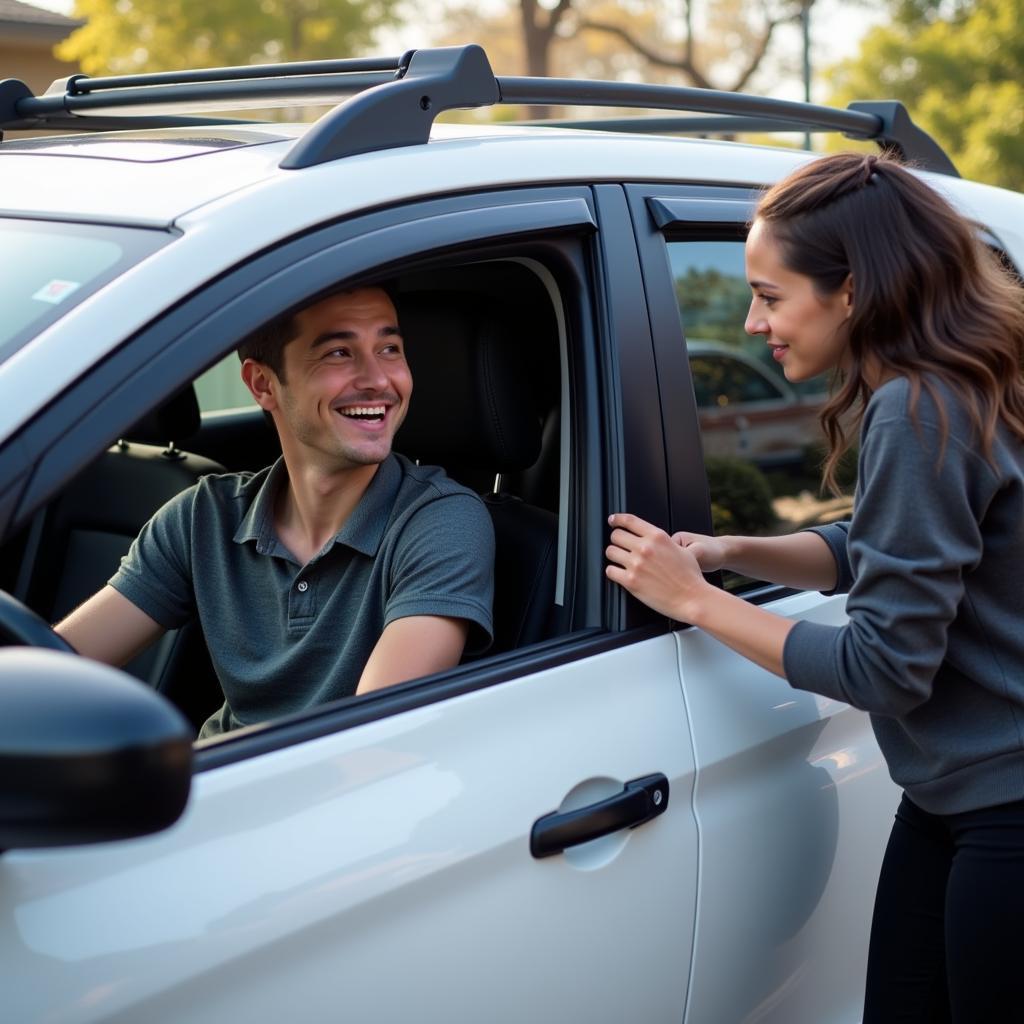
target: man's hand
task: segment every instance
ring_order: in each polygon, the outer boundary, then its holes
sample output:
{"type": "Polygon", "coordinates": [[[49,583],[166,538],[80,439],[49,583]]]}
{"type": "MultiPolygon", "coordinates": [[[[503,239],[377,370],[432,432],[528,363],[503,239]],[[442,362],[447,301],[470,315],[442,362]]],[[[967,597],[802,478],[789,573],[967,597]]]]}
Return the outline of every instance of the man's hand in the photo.
{"type": "Polygon", "coordinates": [[[393,621],[385,627],[363,671],[356,691],[358,695],[453,667],[460,662],[470,625],[465,619],[434,616],[411,616],[393,621]]]}
{"type": "Polygon", "coordinates": [[[57,624],[54,628],[80,655],[117,667],[124,665],[163,633],[165,629],[112,587],[107,585],[57,624]]]}

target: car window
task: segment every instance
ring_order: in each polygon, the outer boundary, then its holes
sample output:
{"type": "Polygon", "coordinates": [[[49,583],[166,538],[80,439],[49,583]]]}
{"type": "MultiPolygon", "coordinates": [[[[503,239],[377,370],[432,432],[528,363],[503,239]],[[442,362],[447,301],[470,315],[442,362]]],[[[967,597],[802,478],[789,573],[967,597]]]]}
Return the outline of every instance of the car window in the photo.
{"type": "Polygon", "coordinates": [[[698,407],[732,408],[745,403],[786,400],[787,394],[755,367],[743,364],[740,360],[725,354],[701,354],[690,348],[690,365],[698,407]]]}
{"type": "Polygon", "coordinates": [[[195,380],[194,386],[201,413],[219,412],[245,408],[253,408],[256,404],[240,376],[240,361],[235,353],[230,353],[195,380]]]}
{"type": "MultiPolygon", "coordinates": [[[[415,395],[393,449],[421,466],[442,466],[453,480],[484,496],[498,542],[493,642],[490,647],[468,650],[465,661],[477,660],[568,633],[574,626],[571,511],[573,413],[566,371],[572,361],[567,324],[578,322],[565,289],[540,260],[524,259],[477,260],[394,273],[387,281],[407,337],[405,350],[415,381],[415,395]],[[477,377],[479,348],[489,347],[487,362],[504,386],[487,390],[477,377]],[[493,422],[509,432],[510,444],[502,444],[493,422]]],[[[21,558],[22,570],[10,583],[18,598],[53,623],[106,583],[151,514],[205,474],[263,469],[279,455],[275,436],[240,378],[238,355],[234,349],[126,432],[119,441],[77,477],[39,515],[33,529],[14,541],[10,554],[21,558]],[[193,417],[190,390],[206,414],[246,406],[254,414],[193,417]],[[118,511],[119,491],[128,486],[135,492],[130,512],[118,511]],[[74,552],[75,571],[65,571],[56,552],[74,552]]],[[[199,729],[224,699],[210,653],[210,635],[189,625],[166,636],[125,667],[134,675],[157,686],[199,729]]]]}
{"type": "MultiPolygon", "coordinates": [[[[778,535],[846,517],[852,507],[853,459],[848,456],[843,475],[844,495],[838,498],[820,492],[820,469],[825,450],[817,415],[827,396],[828,381],[822,378],[794,384],[787,381],[761,338],[746,335],[743,328],[751,296],[745,276],[742,239],[667,242],[676,300],[687,343],[716,534],[778,535]]],[[[737,591],[754,586],[757,582],[735,574],[726,574],[726,587],[737,591]]]]}
{"type": "Polygon", "coordinates": [[[26,341],[66,313],[91,293],[170,239],[164,232],[97,225],[87,225],[0,218],[0,265],[4,268],[0,280],[0,307],[4,312],[0,322],[0,363],[8,358],[26,341]]]}

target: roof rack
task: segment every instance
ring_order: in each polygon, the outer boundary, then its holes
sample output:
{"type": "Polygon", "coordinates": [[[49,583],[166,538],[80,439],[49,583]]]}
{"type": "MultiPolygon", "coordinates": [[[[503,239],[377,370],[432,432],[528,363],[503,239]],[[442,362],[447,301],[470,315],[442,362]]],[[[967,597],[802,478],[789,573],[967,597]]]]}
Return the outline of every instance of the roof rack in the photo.
{"type": "Polygon", "coordinates": [[[108,130],[119,127],[188,127],[212,121],[181,116],[180,110],[263,108],[288,103],[334,102],[401,76],[406,58],[332,60],[181,71],[94,78],[80,74],[55,81],[42,96],[34,96],[25,84],[15,79],[0,81],[0,130],[32,129],[108,130]],[[118,110],[131,110],[136,116],[110,116],[118,110]]]}
{"type": "Polygon", "coordinates": [[[848,137],[874,141],[921,168],[957,177],[956,167],[934,139],[913,123],[905,108],[896,101],[855,102],[843,109],[714,90],[616,82],[495,76],[482,47],[469,45],[410,51],[398,58],[319,61],[99,78],[77,75],[54,83],[44,95],[36,98],[22,82],[11,79],[0,82],[0,130],[34,128],[81,130],[236,123],[183,117],[181,109],[227,109],[342,100],[294,145],[280,165],[287,168],[308,167],[360,153],[428,142],[434,119],[445,110],[505,104],[606,107],[680,111],[703,116],[683,117],[531,122],[566,127],[616,131],[723,133],[759,131],[841,132],[848,137]],[[116,115],[117,110],[131,111],[133,116],[116,115]]]}

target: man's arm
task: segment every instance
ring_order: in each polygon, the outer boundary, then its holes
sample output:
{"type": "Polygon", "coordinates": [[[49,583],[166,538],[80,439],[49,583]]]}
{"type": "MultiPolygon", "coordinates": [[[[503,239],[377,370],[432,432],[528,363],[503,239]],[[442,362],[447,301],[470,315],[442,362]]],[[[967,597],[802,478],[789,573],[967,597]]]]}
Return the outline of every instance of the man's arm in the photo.
{"type": "Polygon", "coordinates": [[[356,691],[357,695],[453,667],[458,664],[463,652],[469,629],[469,621],[458,618],[419,615],[396,619],[386,626],[374,648],[362,674],[356,691]]]}
{"type": "Polygon", "coordinates": [[[117,667],[122,666],[161,635],[166,629],[108,584],[53,628],[83,656],[117,667]]]}

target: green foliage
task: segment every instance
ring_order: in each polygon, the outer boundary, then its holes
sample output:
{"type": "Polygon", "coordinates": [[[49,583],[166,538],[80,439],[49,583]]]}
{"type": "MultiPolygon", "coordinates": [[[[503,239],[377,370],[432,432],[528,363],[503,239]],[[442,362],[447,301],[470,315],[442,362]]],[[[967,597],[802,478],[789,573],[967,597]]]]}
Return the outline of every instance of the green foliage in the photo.
{"type": "Polygon", "coordinates": [[[74,16],[88,20],[85,26],[72,34],[56,51],[61,60],[79,61],[85,73],[95,75],[296,60],[350,57],[368,47],[377,28],[395,22],[398,0],[159,0],[75,0],[74,16]]]}
{"type": "Polygon", "coordinates": [[[705,463],[712,503],[712,516],[716,533],[758,534],[768,530],[777,522],[772,503],[772,493],[764,474],[748,461],[732,457],[709,457],[705,463]]]}
{"type": "Polygon", "coordinates": [[[941,143],[965,177],[1024,191],[1024,36],[1019,29],[1024,17],[1024,0],[980,0],[933,5],[917,0],[896,4],[896,21],[869,33],[862,42],[860,54],[832,70],[833,102],[841,106],[853,99],[892,98],[902,101],[918,123],[941,143]]]}
{"type": "Polygon", "coordinates": [[[716,536],[731,534],[735,534],[739,532],[736,527],[735,519],[730,511],[717,502],[711,502],[711,509],[713,534],[716,536]]]}
{"type": "Polygon", "coordinates": [[[750,290],[745,279],[713,268],[688,266],[675,280],[676,298],[684,320],[687,337],[733,343],[744,340],[743,326],[750,303],[750,290]]]}
{"type": "Polygon", "coordinates": [[[961,15],[973,5],[973,0],[911,0],[890,0],[889,6],[894,20],[905,25],[914,25],[929,24],[939,20],[955,18],[961,15]]]}

